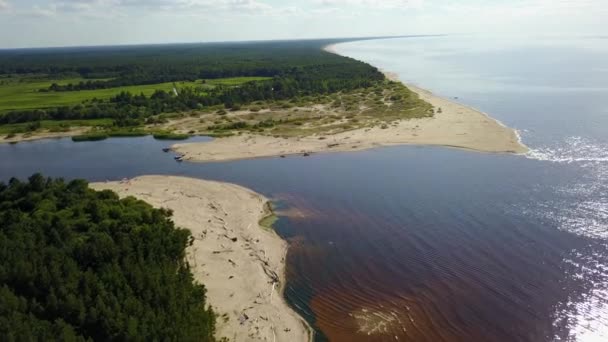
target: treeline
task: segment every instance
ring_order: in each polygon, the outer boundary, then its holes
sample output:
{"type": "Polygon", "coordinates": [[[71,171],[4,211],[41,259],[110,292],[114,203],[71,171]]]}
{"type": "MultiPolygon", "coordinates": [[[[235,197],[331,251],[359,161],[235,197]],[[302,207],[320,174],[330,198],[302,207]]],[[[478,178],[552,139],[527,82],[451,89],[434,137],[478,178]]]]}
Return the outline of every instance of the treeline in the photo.
{"type": "Polygon", "coordinates": [[[107,80],[89,80],[76,83],[60,84],[54,83],[46,89],[40,89],[40,91],[53,91],[57,92],[68,91],[94,90],[99,89],[105,89],[135,85],[144,85],[184,81],[196,81],[198,78],[194,75],[189,74],[181,75],[145,75],[139,74],[107,80]]]}
{"type": "Polygon", "coordinates": [[[195,341],[214,341],[215,314],[205,306],[205,288],[195,283],[185,259],[185,247],[191,242],[190,232],[175,227],[171,220],[169,211],[155,209],[143,202],[133,198],[121,199],[111,191],[96,192],[90,189],[85,181],[78,180],[67,182],[45,178],[37,174],[23,182],[13,179],[7,184],[0,183],[0,341],[60,340],[65,341],[195,341]]]}
{"type": "Polygon", "coordinates": [[[14,50],[0,51],[0,74],[45,74],[50,77],[75,74],[85,78],[112,78],[106,81],[93,81],[67,85],[54,85],[52,90],[56,91],[109,88],[119,86],[160,83],[167,82],[243,76],[257,76],[270,77],[292,75],[297,68],[338,66],[348,70],[356,69],[368,73],[372,67],[352,59],[335,55],[321,50],[322,46],[331,41],[319,40],[317,41],[297,41],[163,45],[153,46],[102,47],[14,50]]]}
{"type": "Polygon", "coordinates": [[[74,106],[32,110],[11,111],[0,116],[0,124],[7,124],[28,122],[42,120],[69,120],[107,118],[113,118],[118,126],[132,126],[142,124],[148,118],[156,114],[185,111],[199,109],[210,106],[222,105],[228,108],[234,108],[254,101],[281,100],[302,96],[325,94],[362,88],[370,87],[385,77],[374,68],[361,70],[344,68],[341,66],[331,65],[300,68],[294,68],[290,74],[266,81],[248,82],[236,87],[218,86],[200,93],[191,88],[180,88],[177,95],[159,89],[152,96],[139,95],[123,92],[107,101],[92,101],[74,106]]]}
{"type": "Polygon", "coordinates": [[[198,92],[192,89],[180,89],[178,96],[160,91],[151,96],[131,94],[121,94],[108,101],[87,101],[77,105],[28,110],[18,110],[0,114],[0,124],[20,123],[41,120],[112,118],[121,126],[139,124],[152,115],[169,112],[176,112],[223,104],[227,108],[233,108],[253,101],[289,99],[300,96],[327,94],[371,86],[384,79],[383,74],[375,68],[365,63],[323,51],[321,47],[330,41],[298,41],[292,42],[226,43],[222,44],[194,44],[155,46],[60,49],[10,50],[0,51],[0,73],[62,75],[76,73],[83,77],[112,77],[108,80],[86,81],[76,84],[60,85],[54,84],[46,91],[86,90],[138,84],[243,76],[270,76],[271,80],[246,83],[235,87],[218,87],[198,92]]]}

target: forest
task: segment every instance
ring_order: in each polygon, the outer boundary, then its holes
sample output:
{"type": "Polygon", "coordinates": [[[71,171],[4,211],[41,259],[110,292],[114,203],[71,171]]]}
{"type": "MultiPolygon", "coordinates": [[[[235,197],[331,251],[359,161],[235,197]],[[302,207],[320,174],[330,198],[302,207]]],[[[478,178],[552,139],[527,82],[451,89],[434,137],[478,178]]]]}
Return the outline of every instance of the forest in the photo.
{"type": "Polygon", "coordinates": [[[120,199],[111,191],[96,191],[89,189],[86,181],[78,180],[67,182],[61,179],[51,179],[35,173],[26,183],[13,178],[6,184],[0,182],[0,285],[0,341],[60,340],[65,341],[162,341],[214,341],[215,315],[206,305],[206,292],[204,286],[196,283],[185,259],[185,249],[192,240],[189,231],[175,227],[170,218],[171,211],[153,208],[144,202],[132,198],[120,199]]]}
{"type": "Polygon", "coordinates": [[[64,92],[87,91],[125,86],[184,81],[197,82],[202,80],[241,76],[269,77],[269,79],[232,86],[222,85],[210,88],[184,87],[171,91],[159,90],[151,95],[123,92],[104,100],[94,98],[72,106],[45,106],[41,104],[39,108],[6,110],[0,117],[0,124],[11,124],[45,120],[74,120],[108,118],[114,119],[118,126],[130,126],[142,124],[149,117],[157,114],[193,110],[220,105],[228,109],[256,101],[281,100],[304,96],[328,94],[373,86],[385,80],[382,73],[374,67],[350,58],[339,56],[322,50],[323,46],[337,41],[327,40],[287,41],[236,43],[192,44],[143,46],[10,50],[0,51],[0,77],[4,79],[20,79],[36,77],[54,80],[65,78],[79,78],[80,82],[63,84],[55,82],[37,91],[57,93],[58,97],[64,92]]]}

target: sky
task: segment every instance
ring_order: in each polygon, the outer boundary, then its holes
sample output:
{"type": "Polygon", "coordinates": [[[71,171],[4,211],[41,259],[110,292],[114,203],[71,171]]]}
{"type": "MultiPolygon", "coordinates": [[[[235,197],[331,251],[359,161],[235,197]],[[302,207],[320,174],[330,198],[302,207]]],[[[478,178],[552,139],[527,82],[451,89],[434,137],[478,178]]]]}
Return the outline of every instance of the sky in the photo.
{"type": "Polygon", "coordinates": [[[608,0],[282,0],[0,0],[0,48],[165,43],[347,37],[422,34],[485,34],[531,36],[562,35],[596,35],[608,36],[608,24],[602,21],[608,17],[608,0]]]}

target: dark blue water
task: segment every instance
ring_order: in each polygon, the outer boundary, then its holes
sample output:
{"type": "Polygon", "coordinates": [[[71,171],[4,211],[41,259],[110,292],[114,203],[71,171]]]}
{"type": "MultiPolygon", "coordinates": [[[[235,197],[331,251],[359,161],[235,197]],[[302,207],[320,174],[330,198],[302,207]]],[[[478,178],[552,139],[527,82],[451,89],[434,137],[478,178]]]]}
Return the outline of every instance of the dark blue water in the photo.
{"type": "Polygon", "coordinates": [[[0,146],[0,180],[41,171],[48,175],[95,180],[117,179],[145,174],[174,174],[240,183],[273,199],[283,211],[276,230],[289,241],[287,298],[319,331],[318,338],[339,341],[385,341],[404,340],[427,341],[507,341],[600,340],[608,335],[608,247],[608,210],[606,153],[607,135],[606,79],[596,75],[587,68],[607,69],[606,50],[580,48],[594,44],[579,41],[524,43],[492,41],[492,46],[467,39],[445,37],[356,43],[340,46],[341,51],[399,73],[404,80],[415,82],[446,96],[459,96],[462,102],[478,107],[520,130],[524,141],[534,149],[529,156],[493,155],[435,147],[392,147],[360,152],[202,164],[176,163],[170,155],[160,150],[168,144],[148,138],[112,139],[100,142],[73,143],[67,139],[0,146]]]}

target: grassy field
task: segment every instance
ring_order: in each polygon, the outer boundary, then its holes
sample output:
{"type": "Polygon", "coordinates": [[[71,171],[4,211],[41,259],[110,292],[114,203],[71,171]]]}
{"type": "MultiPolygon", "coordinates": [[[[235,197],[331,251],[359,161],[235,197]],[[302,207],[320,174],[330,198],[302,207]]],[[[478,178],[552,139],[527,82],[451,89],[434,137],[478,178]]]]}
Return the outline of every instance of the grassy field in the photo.
{"type": "MultiPolygon", "coordinates": [[[[161,90],[170,91],[173,87],[173,82],[148,85],[129,86],[106,89],[60,92],[41,92],[40,89],[48,89],[52,83],[64,84],[75,83],[86,80],[78,78],[58,80],[30,79],[26,78],[20,79],[11,79],[5,78],[0,81],[0,113],[18,109],[29,109],[46,108],[70,105],[75,105],[94,98],[101,99],[109,99],[122,91],[126,91],[136,94],[142,93],[146,95],[151,95],[156,90],[161,90]]],[[[235,86],[246,82],[264,80],[269,78],[259,77],[236,77],[234,78],[228,78],[208,80],[204,83],[200,80],[193,82],[176,82],[177,88],[186,87],[200,88],[201,91],[220,85],[235,86]]]]}
{"type": "MultiPolygon", "coordinates": [[[[40,127],[36,129],[40,129],[59,132],[66,131],[71,127],[92,127],[109,128],[113,126],[113,119],[93,119],[91,120],[46,120],[40,121],[40,127]]],[[[0,125],[0,135],[14,133],[24,133],[30,131],[28,128],[31,123],[21,123],[19,124],[14,124],[0,125]]]]}

